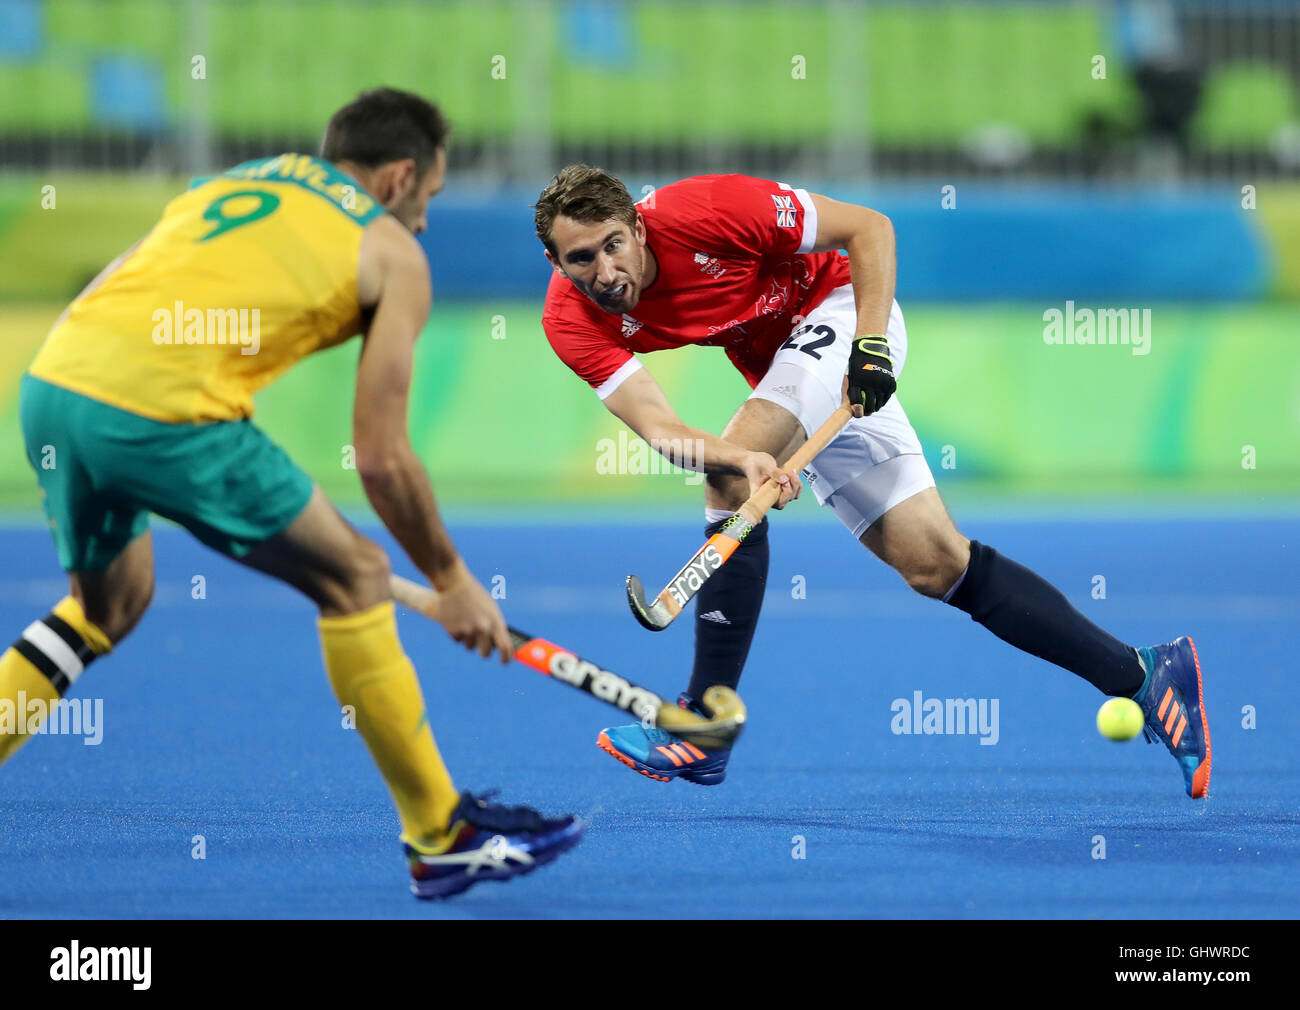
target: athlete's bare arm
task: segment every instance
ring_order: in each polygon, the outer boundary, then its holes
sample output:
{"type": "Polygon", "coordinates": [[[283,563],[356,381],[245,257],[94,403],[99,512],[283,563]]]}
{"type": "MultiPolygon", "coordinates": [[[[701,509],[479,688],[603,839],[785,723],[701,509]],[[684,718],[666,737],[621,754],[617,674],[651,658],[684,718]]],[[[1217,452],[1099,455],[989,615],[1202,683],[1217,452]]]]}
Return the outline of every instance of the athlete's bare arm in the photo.
{"type": "Polygon", "coordinates": [[[818,215],[814,253],[841,250],[848,254],[858,317],[857,334],[884,334],[887,328],[894,296],[896,273],[895,238],[892,223],[888,217],[868,208],[839,201],[815,193],[810,195],[818,215]]]}
{"type": "Polygon", "coordinates": [[[606,407],[648,443],[676,464],[699,472],[745,476],[749,481],[752,494],[767,478],[775,475],[782,486],[778,509],[797,497],[801,488],[797,475],[793,478],[780,469],[771,455],[761,452],[750,452],[705,431],[688,425],[681,421],[657,382],[646,369],[640,368],[628,376],[618,388],[603,401],[606,407]]]}
{"type": "MultiPolygon", "coordinates": [[[[868,208],[839,201],[815,193],[810,195],[818,214],[817,231],[813,252],[844,250],[848,255],[857,313],[856,335],[884,335],[887,330],[893,302],[897,267],[894,230],[889,218],[868,208]]],[[[855,403],[850,407],[855,417],[864,417],[864,406],[855,403]]],[[[847,374],[842,387],[845,395],[849,396],[850,384],[847,374]]],[[[886,395],[894,389],[891,377],[886,395]]]]}
{"type": "Polygon", "coordinates": [[[428,318],[432,295],[426,260],[413,236],[393,218],[387,215],[371,223],[363,234],[358,275],[358,300],[363,309],[373,308],[373,317],[365,338],[358,374],[353,423],[356,466],[369,501],[390,532],[441,595],[440,619],[452,637],[488,656],[495,645],[506,663],[512,653],[506,628],[498,607],[462,562],[440,518],[428,474],[411,445],[408,432],[407,411],[414,345],[428,318]]]}

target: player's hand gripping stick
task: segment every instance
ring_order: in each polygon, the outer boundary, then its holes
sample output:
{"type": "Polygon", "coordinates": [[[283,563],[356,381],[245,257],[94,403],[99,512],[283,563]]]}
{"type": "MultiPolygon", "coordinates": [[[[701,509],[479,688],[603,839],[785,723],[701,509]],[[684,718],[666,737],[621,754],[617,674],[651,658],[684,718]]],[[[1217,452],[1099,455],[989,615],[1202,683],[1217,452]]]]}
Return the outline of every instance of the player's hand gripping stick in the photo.
{"type": "Polygon", "coordinates": [[[869,416],[883,407],[896,390],[896,380],[887,340],[884,335],[861,335],[854,338],[847,373],[847,397],[850,403],[862,408],[864,416],[869,416]]]}
{"type": "MultiPolygon", "coordinates": [[[[669,582],[653,601],[647,601],[643,584],[635,574],[627,576],[627,596],[632,613],[644,628],[654,631],[664,630],[679,615],[711,575],[724,564],[780,497],[779,485],[770,478],[706,542],[669,582]]],[[[853,415],[846,399],[790,458],[782,469],[788,472],[800,472],[829,444],[853,415]]]]}
{"type": "MultiPolygon", "coordinates": [[[[747,718],[747,708],[734,690],[718,684],[704,692],[703,706],[713,714],[707,718],[665,701],[658,695],[555,644],[510,627],[508,631],[516,660],[547,676],[576,688],[641,720],[644,725],[655,725],[702,747],[725,749],[733,745],[747,718]]],[[[434,620],[438,620],[438,595],[433,589],[395,575],[390,577],[390,590],[395,601],[434,620]]]]}

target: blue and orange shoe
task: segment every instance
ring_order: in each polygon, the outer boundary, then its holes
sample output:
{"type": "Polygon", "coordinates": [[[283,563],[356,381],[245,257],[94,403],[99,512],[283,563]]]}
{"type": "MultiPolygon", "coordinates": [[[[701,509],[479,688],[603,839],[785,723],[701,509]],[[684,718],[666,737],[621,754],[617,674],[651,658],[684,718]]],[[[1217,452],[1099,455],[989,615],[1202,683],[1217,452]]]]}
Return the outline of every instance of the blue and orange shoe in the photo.
{"type": "Polygon", "coordinates": [[[1144,733],[1148,742],[1162,741],[1178,762],[1183,774],[1187,794],[1193,799],[1204,798],[1207,794],[1211,771],[1211,741],[1204,705],[1202,680],[1199,659],[1193,641],[1182,636],[1172,643],[1137,649],[1147,670],[1145,682],[1132,699],[1142,708],[1146,719],[1144,733]]]}
{"type": "Polygon", "coordinates": [[[403,842],[412,878],[411,892],[421,899],[445,898],[460,893],[477,883],[488,880],[502,881],[526,874],[551,861],[580,841],[585,825],[581,819],[571,815],[547,819],[528,806],[509,807],[485,803],[492,791],[478,798],[466,790],[452,814],[448,845],[435,849],[403,842]]]}
{"type": "MultiPolygon", "coordinates": [[[[659,781],[668,782],[676,778],[702,785],[716,785],[724,781],[732,749],[703,749],[669,732],[655,727],[648,728],[638,724],[603,729],[597,739],[597,746],[622,763],[646,776],[659,781]]],[[[688,695],[682,694],[678,699],[679,706],[704,714],[688,695]]]]}

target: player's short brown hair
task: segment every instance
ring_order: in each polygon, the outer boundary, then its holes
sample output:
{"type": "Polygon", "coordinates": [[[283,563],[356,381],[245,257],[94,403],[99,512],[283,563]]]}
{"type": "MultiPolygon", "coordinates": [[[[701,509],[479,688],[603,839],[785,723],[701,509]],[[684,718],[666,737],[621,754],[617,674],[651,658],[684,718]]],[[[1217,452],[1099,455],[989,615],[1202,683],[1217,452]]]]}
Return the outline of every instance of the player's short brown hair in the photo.
{"type": "Polygon", "coordinates": [[[349,161],[370,169],[405,158],[414,159],[417,175],[422,178],[434,162],[437,150],[446,146],[450,125],[438,106],[413,93],[392,88],[382,87],[366,91],[336,112],[330,120],[321,144],[321,158],[331,162],[349,161]]]}
{"type": "Polygon", "coordinates": [[[615,219],[627,224],[631,228],[635,227],[637,213],[634,202],[626,187],[619,179],[602,169],[582,164],[571,164],[559,172],[541,193],[535,206],[535,224],[537,236],[554,256],[557,252],[553,239],[554,220],[561,215],[583,223],[592,223],[615,219]]]}

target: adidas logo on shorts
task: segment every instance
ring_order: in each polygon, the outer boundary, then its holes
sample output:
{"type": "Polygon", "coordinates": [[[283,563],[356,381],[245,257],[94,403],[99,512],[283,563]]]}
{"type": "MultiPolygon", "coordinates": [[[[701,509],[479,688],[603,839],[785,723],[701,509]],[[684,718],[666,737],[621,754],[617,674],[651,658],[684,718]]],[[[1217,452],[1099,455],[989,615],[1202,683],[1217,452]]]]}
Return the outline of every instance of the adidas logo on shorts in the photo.
{"type": "Polygon", "coordinates": [[[710,621],[716,623],[729,625],[731,623],[719,609],[711,612],[699,615],[701,619],[710,621]]]}
{"type": "Polygon", "coordinates": [[[798,394],[798,390],[796,386],[792,384],[788,384],[774,387],[773,392],[778,393],[791,399],[796,401],[799,399],[798,394]]]}

